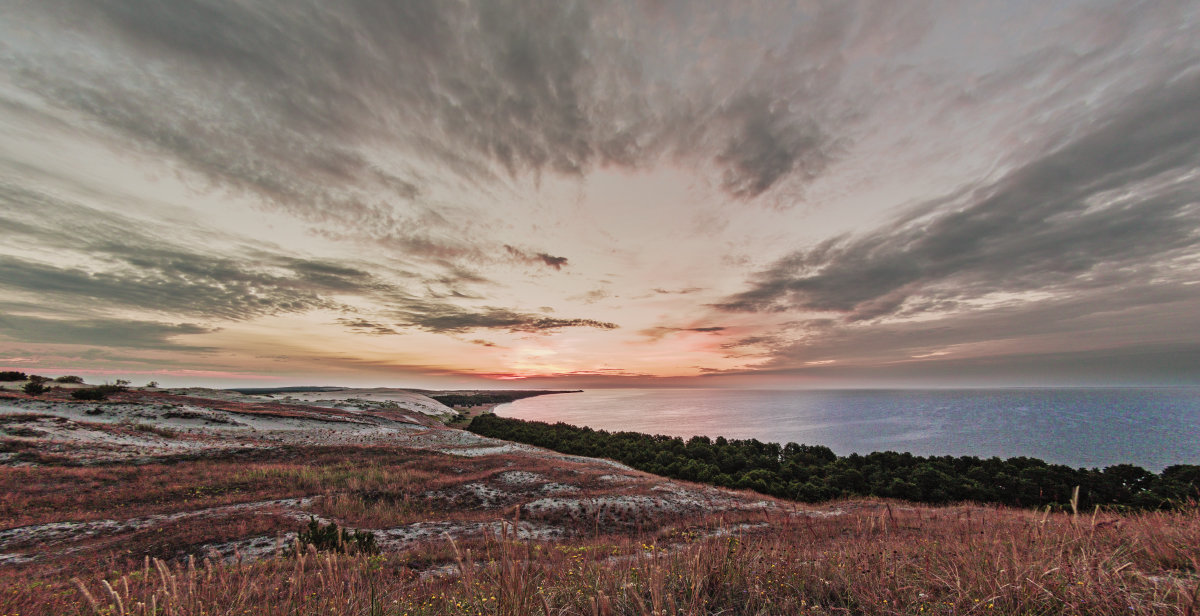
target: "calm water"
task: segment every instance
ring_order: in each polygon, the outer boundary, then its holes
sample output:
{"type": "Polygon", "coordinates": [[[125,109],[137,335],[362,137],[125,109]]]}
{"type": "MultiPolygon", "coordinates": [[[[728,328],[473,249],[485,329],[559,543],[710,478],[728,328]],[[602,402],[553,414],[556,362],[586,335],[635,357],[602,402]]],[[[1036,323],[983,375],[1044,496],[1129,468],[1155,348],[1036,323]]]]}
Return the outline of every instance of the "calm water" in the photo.
{"type": "Polygon", "coordinates": [[[534,397],[497,408],[499,416],[583,425],[599,429],[622,430],[687,437],[701,435],[826,445],[840,455],[891,450],[923,455],[1028,456],[1078,467],[1101,467],[1128,462],[1155,471],[1177,463],[1200,464],[1200,388],[1122,388],[1110,389],[873,390],[799,391],[730,390],[599,390],[534,397]]]}

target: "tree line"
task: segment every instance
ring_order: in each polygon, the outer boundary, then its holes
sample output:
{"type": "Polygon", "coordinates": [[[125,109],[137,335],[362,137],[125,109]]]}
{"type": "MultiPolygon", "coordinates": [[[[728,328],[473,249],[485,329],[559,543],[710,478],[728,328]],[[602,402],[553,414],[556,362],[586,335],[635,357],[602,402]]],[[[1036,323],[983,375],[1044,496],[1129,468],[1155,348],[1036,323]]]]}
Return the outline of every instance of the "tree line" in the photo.
{"type": "Polygon", "coordinates": [[[748,489],[773,496],[806,502],[818,502],[842,497],[879,496],[933,504],[968,501],[1023,507],[1068,508],[1076,486],[1080,487],[1076,506],[1087,511],[1098,504],[1108,510],[1174,509],[1200,499],[1200,465],[1173,465],[1157,474],[1127,463],[1100,469],[1073,468],[1028,457],[992,458],[917,455],[887,451],[838,457],[830,448],[818,445],[764,443],[755,439],[739,440],[699,436],[689,439],[632,432],[611,432],[561,423],[525,421],[486,414],[475,417],[467,429],[481,435],[529,444],[569,454],[612,459],[649,473],[732,488],[748,489]]]}
{"type": "Polygon", "coordinates": [[[512,390],[510,391],[493,391],[464,394],[451,394],[431,393],[426,395],[431,398],[448,407],[469,407],[483,405],[509,403],[519,399],[549,394],[564,393],[576,393],[565,391],[528,390],[512,390]]]}

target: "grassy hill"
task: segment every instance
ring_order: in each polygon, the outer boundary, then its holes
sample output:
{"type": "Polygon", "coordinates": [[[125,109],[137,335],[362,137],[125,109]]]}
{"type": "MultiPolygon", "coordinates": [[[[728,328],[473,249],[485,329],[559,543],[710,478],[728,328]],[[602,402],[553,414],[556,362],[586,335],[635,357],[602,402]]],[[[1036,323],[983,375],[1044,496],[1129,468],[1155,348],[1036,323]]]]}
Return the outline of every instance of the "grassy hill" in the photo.
{"type": "Polygon", "coordinates": [[[490,439],[448,428],[395,404],[323,401],[321,407],[220,393],[125,392],[105,402],[2,394],[0,412],[0,615],[201,614],[325,615],[542,614],[1194,614],[1200,606],[1200,513],[1193,504],[1165,511],[1119,514],[1100,510],[1086,515],[977,504],[921,505],[895,499],[855,498],[807,504],[656,476],[614,463],[490,439]],[[315,521],[318,530],[332,523],[373,535],[378,554],[315,540],[302,531],[315,521]]]}

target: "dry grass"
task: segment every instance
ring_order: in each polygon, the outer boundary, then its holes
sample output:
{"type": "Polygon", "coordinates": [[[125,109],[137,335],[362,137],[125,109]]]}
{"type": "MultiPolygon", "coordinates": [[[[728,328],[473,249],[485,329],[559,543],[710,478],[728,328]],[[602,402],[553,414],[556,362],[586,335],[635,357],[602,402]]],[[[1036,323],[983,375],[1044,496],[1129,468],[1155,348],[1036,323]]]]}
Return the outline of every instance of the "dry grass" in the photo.
{"type": "Polygon", "coordinates": [[[9,589],[0,600],[2,614],[150,614],[151,604],[164,614],[581,614],[1188,614],[1195,613],[1200,518],[1193,512],[1096,519],[986,508],[904,508],[897,504],[842,503],[855,510],[845,516],[811,517],[776,514],[762,517],[769,527],[722,536],[722,519],[692,520],[701,524],[640,536],[608,536],[558,543],[521,542],[506,536],[466,545],[440,543],[406,553],[378,557],[314,554],[224,566],[186,560],[95,573],[82,582],[86,595],[64,579],[45,584],[0,577],[9,589]],[[428,575],[434,563],[443,563],[446,576],[428,575]]]}
{"type": "Polygon", "coordinates": [[[116,464],[82,467],[24,467],[0,469],[0,527],[7,528],[43,523],[172,513],[244,502],[350,492],[371,493],[392,490],[422,491],[432,472],[422,469],[439,459],[452,459],[444,455],[374,447],[321,447],[299,448],[282,447],[274,449],[231,453],[222,451],[219,458],[178,459],[165,463],[143,464],[116,464]]]}

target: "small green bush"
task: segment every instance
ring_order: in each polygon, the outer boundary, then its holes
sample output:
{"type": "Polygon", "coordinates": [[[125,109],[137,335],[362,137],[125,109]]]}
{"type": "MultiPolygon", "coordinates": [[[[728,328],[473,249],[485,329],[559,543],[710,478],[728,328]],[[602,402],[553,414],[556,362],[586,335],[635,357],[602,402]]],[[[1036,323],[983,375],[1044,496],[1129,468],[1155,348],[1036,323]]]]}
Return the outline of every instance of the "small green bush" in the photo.
{"type": "Polygon", "coordinates": [[[47,390],[46,386],[41,382],[35,381],[31,381],[22,388],[24,393],[31,396],[39,396],[47,390]]]}
{"type": "Polygon", "coordinates": [[[70,375],[66,375],[55,378],[54,381],[58,383],[73,384],[83,384],[84,380],[80,376],[70,375]]]}
{"type": "Polygon", "coordinates": [[[110,395],[122,392],[127,391],[128,381],[117,380],[114,384],[106,383],[92,388],[72,390],[71,394],[72,398],[78,400],[97,401],[106,400],[110,395]]]}
{"type": "Polygon", "coordinates": [[[312,516],[307,528],[299,532],[298,540],[302,548],[312,544],[318,551],[335,551],[345,553],[357,552],[367,554],[377,554],[379,550],[374,533],[368,531],[340,529],[334,522],[323,526],[312,516]]]}
{"type": "Polygon", "coordinates": [[[28,375],[25,373],[17,371],[0,371],[0,381],[24,381],[28,379],[28,375]]]}

